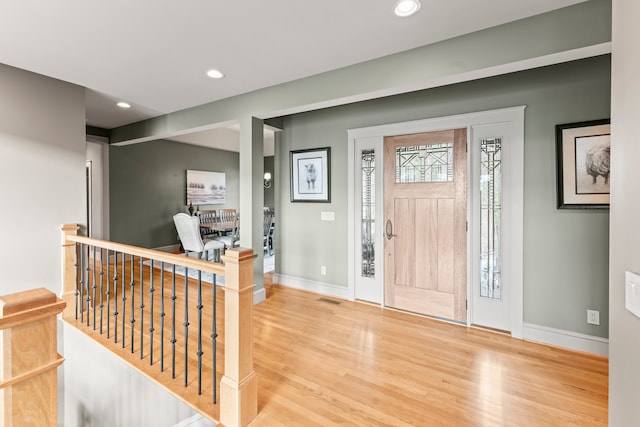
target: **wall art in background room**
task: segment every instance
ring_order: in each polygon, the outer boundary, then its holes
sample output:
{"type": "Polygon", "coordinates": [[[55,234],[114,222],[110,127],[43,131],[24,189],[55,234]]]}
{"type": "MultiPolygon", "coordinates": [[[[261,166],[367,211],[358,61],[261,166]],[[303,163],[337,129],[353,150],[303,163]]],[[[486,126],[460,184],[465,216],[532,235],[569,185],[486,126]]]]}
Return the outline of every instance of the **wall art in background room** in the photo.
{"type": "Polygon", "coordinates": [[[330,147],[324,148],[290,151],[291,189],[291,202],[330,202],[330,147]]]}
{"type": "Polygon", "coordinates": [[[556,125],[557,179],[558,208],[565,209],[577,209],[608,208],[610,191],[610,156],[611,144],[609,119],[602,119],[593,121],[556,125]]]}
{"type": "Polygon", "coordinates": [[[187,205],[209,205],[224,204],[226,201],[226,192],[225,173],[193,170],[186,170],[186,185],[187,205]]]}

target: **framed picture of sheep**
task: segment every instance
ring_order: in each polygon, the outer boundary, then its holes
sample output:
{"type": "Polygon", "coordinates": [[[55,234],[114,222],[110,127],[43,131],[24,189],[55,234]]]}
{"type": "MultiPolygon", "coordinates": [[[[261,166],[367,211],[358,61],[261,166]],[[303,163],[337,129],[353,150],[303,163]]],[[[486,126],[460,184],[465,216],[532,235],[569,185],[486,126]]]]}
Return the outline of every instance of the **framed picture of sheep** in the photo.
{"type": "Polygon", "coordinates": [[[561,209],[582,209],[609,208],[610,182],[610,156],[611,144],[609,119],[602,119],[593,121],[556,125],[557,181],[557,207],[561,209]]]}
{"type": "Polygon", "coordinates": [[[291,202],[330,202],[330,147],[294,151],[290,151],[291,193],[291,202]]]}

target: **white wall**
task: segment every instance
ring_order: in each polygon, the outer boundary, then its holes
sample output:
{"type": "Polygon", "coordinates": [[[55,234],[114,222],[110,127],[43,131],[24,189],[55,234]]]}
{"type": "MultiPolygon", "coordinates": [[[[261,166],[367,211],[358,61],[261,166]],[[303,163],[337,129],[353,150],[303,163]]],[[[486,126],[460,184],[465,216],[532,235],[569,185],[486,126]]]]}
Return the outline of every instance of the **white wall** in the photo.
{"type": "MultiPolygon", "coordinates": [[[[64,382],[64,406],[60,408],[59,425],[69,427],[87,427],[144,426],[165,427],[172,426],[193,416],[196,412],[113,353],[73,327],[64,325],[61,339],[65,361],[62,367],[64,382]]],[[[212,422],[204,421],[199,425],[206,426],[213,426],[212,422]]]]}
{"type": "Polygon", "coordinates": [[[108,192],[105,191],[105,184],[108,184],[108,175],[109,171],[108,164],[108,145],[103,142],[86,141],[86,157],[87,161],[91,161],[92,169],[91,167],[92,177],[91,183],[92,189],[92,222],[91,226],[90,237],[99,239],[108,240],[108,209],[109,205],[108,198],[108,192]]]}
{"type": "Polygon", "coordinates": [[[61,290],[61,268],[60,225],[67,222],[84,223],[85,120],[84,101],[84,88],[0,64],[0,272],[0,295],[38,287],[45,287],[59,294],[61,290]]]}
{"type": "Polygon", "coordinates": [[[612,157],[610,229],[610,288],[609,293],[610,315],[610,334],[609,425],[614,426],[638,426],[638,404],[640,400],[640,320],[624,308],[624,273],[627,269],[640,274],[640,250],[638,246],[640,239],[640,169],[637,162],[640,157],[640,140],[638,136],[637,123],[640,116],[640,55],[637,45],[640,35],[637,19],[640,14],[640,3],[636,0],[613,0],[612,108],[612,157]]]}

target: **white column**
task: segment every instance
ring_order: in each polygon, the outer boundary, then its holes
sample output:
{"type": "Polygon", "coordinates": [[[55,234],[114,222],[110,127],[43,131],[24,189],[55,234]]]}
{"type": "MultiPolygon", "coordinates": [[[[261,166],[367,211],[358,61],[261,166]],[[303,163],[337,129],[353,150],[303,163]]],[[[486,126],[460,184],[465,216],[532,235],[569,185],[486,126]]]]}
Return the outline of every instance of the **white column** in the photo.
{"type": "Polygon", "coordinates": [[[251,248],[258,255],[254,261],[254,302],[259,303],[265,299],[263,257],[263,216],[264,194],[263,180],[264,168],[264,125],[263,120],[250,116],[246,116],[240,119],[240,175],[239,179],[240,183],[239,207],[240,221],[240,247],[251,248]]]}

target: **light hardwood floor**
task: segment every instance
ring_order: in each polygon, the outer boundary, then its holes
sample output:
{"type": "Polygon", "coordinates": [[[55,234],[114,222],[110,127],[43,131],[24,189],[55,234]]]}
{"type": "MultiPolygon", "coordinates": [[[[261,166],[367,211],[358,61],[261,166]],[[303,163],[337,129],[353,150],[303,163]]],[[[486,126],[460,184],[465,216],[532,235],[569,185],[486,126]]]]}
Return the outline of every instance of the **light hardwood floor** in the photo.
{"type": "MultiPolygon", "coordinates": [[[[349,302],[272,284],[272,273],[265,276],[268,300],[254,307],[254,352],[255,370],[258,376],[258,416],[250,426],[601,426],[607,425],[608,363],[606,358],[513,339],[502,334],[448,324],[422,317],[357,302],[349,302]]],[[[158,374],[155,368],[148,374],[163,384],[168,374],[158,374]]],[[[181,398],[189,402],[193,399],[193,392],[182,390],[181,398]]],[[[209,417],[217,418],[217,405],[208,405],[209,417]]],[[[196,399],[193,406],[206,405],[205,398],[196,399]]],[[[222,357],[218,357],[218,371],[222,372],[222,357]]],[[[129,351],[115,348],[124,357],[129,351]]],[[[142,364],[149,365],[148,358],[142,364]]]]}
{"type": "Polygon", "coordinates": [[[594,426],[607,424],[607,393],[608,364],[606,358],[513,339],[501,334],[458,326],[356,302],[340,301],[339,305],[326,302],[316,295],[272,284],[267,302],[256,306],[255,357],[259,383],[259,414],[252,426],[330,425],[379,426],[594,426]]]}

